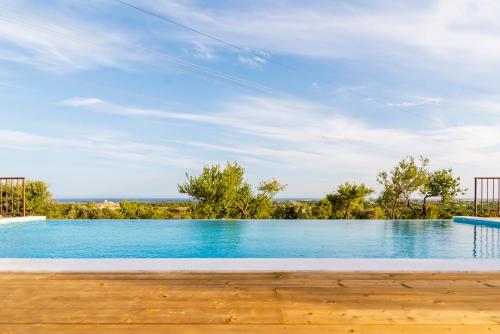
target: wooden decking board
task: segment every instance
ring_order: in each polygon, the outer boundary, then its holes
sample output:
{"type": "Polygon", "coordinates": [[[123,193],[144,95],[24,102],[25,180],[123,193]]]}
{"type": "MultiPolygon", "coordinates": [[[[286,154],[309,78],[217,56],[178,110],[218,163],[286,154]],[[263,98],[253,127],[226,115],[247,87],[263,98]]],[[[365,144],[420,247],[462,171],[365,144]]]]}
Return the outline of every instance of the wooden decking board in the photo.
{"type": "Polygon", "coordinates": [[[500,273],[397,273],[311,272],[255,273],[112,273],[0,273],[0,333],[195,333],[359,333],[364,334],[423,333],[427,334],[442,333],[500,333],[500,273]]]}
{"type": "MultiPolygon", "coordinates": [[[[149,298],[146,302],[143,297],[125,298],[115,297],[111,299],[107,297],[64,296],[52,297],[40,296],[20,298],[16,296],[2,299],[2,303],[8,304],[11,309],[65,308],[89,308],[93,307],[104,308],[129,309],[148,307],[153,308],[184,308],[191,307],[194,301],[202,302],[204,306],[212,308],[258,308],[264,306],[271,308],[277,307],[282,308],[348,308],[369,309],[380,308],[380,304],[386,304],[385,309],[402,309],[406,308],[419,309],[431,309],[435,310],[453,308],[473,311],[476,307],[474,303],[479,296],[434,296],[427,298],[416,298],[411,296],[397,295],[364,296],[354,295],[345,296],[337,295],[326,295],[321,297],[307,298],[283,297],[279,300],[265,299],[249,299],[245,300],[220,298],[200,299],[187,300],[178,298],[174,299],[166,298],[149,298]]],[[[498,296],[483,296],[481,300],[481,310],[497,310],[499,306],[498,296]]]]}
{"type": "Polygon", "coordinates": [[[500,287],[500,280],[495,279],[489,279],[449,280],[441,279],[418,279],[420,280],[394,279],[389,280],[383,279],[360,280],[348,279],[305,279],[295,280],[285,279],[233,280],[216,280],[210,279],[188,280],[146,280],[120,279],[115,281],[111,280],[90,279],[80,280],[36,280],[22,279],[5,281],[0,281],[0,287],[34,287],[41,286],[49,288],[62,286],[67,288],[80,287],[85,281],[85,287],[92,288],[120,288],[133,286],[138,288],[147,287],[155,287],[157,288],[178,286],[183,288],[188,287],[208,287],[213,286],[218,287],[222,286],[229,287],[264,287],[270,285],[278,287],[324,287],[355,288],[374,287],[381,286],[389,288],[418,288],[420,287],[432,289],[453,288],[463,288],[486,289],[494,287],[500,287]],[[428,284],[432,281],[431,285],[428,284]]]}
{"type": "Polygon", "coordinates": [[[26,325],[0,325],[0,333],[21,334],[41,334],[70,333],[75,334],[98,333],[115,334],[119,333],[140,334],[166,333],[173,334],[192,334],[196,333],[211,334],[229,334],[244,333],[267,334],[309,334],[313,333],[324,334],[440,334],[492,334],[500,332],[500,325],[475,325],[461,326],[439,325],[269,325],[265,326],[257,325],[187,325],[153,324],[59,324],[40,325],[34,324],[26,325]]]}

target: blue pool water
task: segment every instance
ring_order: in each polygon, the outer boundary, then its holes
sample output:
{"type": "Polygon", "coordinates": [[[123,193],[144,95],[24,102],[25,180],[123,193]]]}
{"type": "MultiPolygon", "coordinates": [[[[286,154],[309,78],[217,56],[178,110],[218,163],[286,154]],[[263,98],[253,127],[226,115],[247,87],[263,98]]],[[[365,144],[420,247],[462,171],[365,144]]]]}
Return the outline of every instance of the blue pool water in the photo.
{"type": "Polygon", "coordinates": [[[241,221],[173,220],[49,220],[44,222],[20,223],[0,225],[0,258],[7,258],[430,258],[454,259],[463,258],[500,258],[500,228],[440,221],[303,221],[297,220],[241,221]]]}

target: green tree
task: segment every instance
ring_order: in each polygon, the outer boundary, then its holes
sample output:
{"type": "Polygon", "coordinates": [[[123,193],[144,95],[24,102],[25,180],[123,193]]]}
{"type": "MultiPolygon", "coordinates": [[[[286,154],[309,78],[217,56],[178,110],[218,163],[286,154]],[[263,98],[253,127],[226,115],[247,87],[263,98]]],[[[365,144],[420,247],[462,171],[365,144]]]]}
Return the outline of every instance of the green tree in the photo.
{"type": "Polygon", "coordinates": [[[249,183],[244,180],[244,168],[237,163],[229,163],[229,161],[223,169],[218,165],[204,166],[202,172],[199,176],[191,176],[186,173],[187,181],[179,185],[178,189],[180,193],[188,195],[198,202],[195,208],[196,214],[206,218],[250,218],[262,212],[263,206],[269,204],[275,194],[285,188],[274,179],[270,181],[261,183],[259,187],[260,194],[255,196],[249,183]]]}
{"type": "Polygon", "coordinates": [[[103,213],[107,214],[108,218],[111,215],[115,215],[118,217],[126,219],[161,219],[165,217],[156,207],[135,201],[121,201],[120,204],[120,209],[117,211],[113,211],[108,209],[104,209],[103,213]]]}
{"type": "Polygon", "coordinates": [[[444,169],[429,173],[426,184],[421,188],[421,195],[423,196],[422,205],[422,216],[426,218],[428,214],[427,201],[430,198],[439,198],[443,207],[447,205],[459,195],[465,193],[466,189],[462,189],[460,185],[460,177],[455,177],[453,174],[452,169],[444,169]]]}
{"type": "Polygon", "coordinates": [[[279,219],[309,219],[313,218],[313,206],[307,201],[281,201],[273,204],[275,208],[273,217],[279,219]]]}
{"type": "Polygon", "coordinates": [[[284,185],[279,182],[275,179],[274,178],[268,181],[263,181],[259,184],[258,189],[263,195],[270,199],[273,199],[276,195],[278,193],[286,189],[287,185],[284,185]]]}
{"type": "Polygon", "coordinates": [[[26,210],[27,214],[32,215],[46,215],[48,210],[52,203],[52,195],[49,190],[48,186],[45,182],[36,180],[26,180],[26,210]]]}
{"type": "Polygon", "coordinates": [[[316,202],[315,201],[311,211],[312,217],[318,219],[327,219],[331,218],[332,214],[332,205],[330,201],[326,198],[324,198],[320,200],[316,202]]]}
{"type": "Polygon", "coordinates": [[[245,218],[249,215],[250,201],[252,196],[250,184],[244,181],[244,169],[236,163],[227,163],[223,170],[220,165],[204,166],[200,176],[191,176],[186,174],[187,180],[184,184],[180,184],[178,187],[180,193],[189,195],[199,203],[196,209],[197,212],[208,218],[245,218]]]}
{"type": "Polygon", "coordinates": [[[273,199],[276,195],[278,193],[286,189],[286,185],[281,184],[276,179],[272,179],[268,181],[262,181],[257,188],[259,192],[255,197],[252,202],[252,217],[260,219],[268,219],[272,217],[274,212],[273,203],[273,199]]]}
{"type": "Polygon", "coordinates": [[[326,196],[327,200],[331,203],[333,212],[340,212],[342,219],[349,219],[351,215],[352,210],[356,209],[362,206],[367,196],[373,193],[375,191],[372,189],[367,187],[363,184],[359,184],[351,183],[346,182],[338,187],[336,191],[326,196]]]}
{"type": "Polygon", "coordinates": [[[413,156],[402,160],[389,172],[382,171],[378,175],[377,180],[383,187],[379,200],[380,205],[386,210],[388,216],[392,219],[399,218],[404,209],[409,208],[414,216],[419,216],[411,202],[412,195],[423,188],[427,184],[429,175],[427,170],[429,163],[428,159],[420,157],[418,165],[413,156]]]}

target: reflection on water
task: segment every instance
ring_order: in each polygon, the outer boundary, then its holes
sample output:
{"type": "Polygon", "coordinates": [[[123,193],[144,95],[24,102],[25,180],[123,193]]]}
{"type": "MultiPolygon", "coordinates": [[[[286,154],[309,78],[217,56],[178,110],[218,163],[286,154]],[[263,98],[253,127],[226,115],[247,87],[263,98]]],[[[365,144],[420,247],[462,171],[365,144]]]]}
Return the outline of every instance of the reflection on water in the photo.
{"type": "Polygon", "coordinates": [[[397,257],[406,258],[425,258],[432,257],[432,254],[440,247],[449,248],[454,242],[452,233],[454,226],[451,221],[423,221],[409,220],[407,221],[401,220],[399,221],[390,221],[385,224],[385,239],[386,243],[391,243],[392,251],[397,257]]]}
{"type": "MultiPolygon", "coordinates": [[[[228,253],[235,257],[239,257],[241,253],[242,238],[245,234],[246,224],[242,224],[237,220],[215,220],[211,221],[195,220],[183,225],[187,227],[190,231],[190,236],[180,235],[181,240],[178,244],[185,244],[185,240],[193,240],[195,248],[198,253],[197,257],[228,257],[228,253]],[[207,248],[212,251],[206,253],[207,248]]],[[[184,229],[180,232],[183,233],[184,229]]]]}
{"type": "Polygon", "coordinates": [[[474,258],[498,258],[500,254],[500,228],[480,225],[474,225],[473,242],[473,248],[472,253],[474,258]]]}

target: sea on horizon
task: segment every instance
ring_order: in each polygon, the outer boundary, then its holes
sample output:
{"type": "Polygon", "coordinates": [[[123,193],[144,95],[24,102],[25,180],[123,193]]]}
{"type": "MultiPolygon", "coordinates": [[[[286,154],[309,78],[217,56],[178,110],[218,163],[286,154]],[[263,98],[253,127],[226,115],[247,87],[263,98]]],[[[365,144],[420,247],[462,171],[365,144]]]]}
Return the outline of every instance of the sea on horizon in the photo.
{"type": "MultiPolygon", "coordinates": [[[[190,202],[194,200],[187,198],[174,197],[166,198],[133,198],[101,197],[95,197],[97,198],[89,197],[86,198],[55,198],[54,201],[60,203],[87,203],[92,202],[101,203],[106,201],[113,202],[131,201],[147,203],[156,202],[190,202]]],[[[277,198],[273,201],[313,201],[318,200],[318,198],[277,198]]]]}

